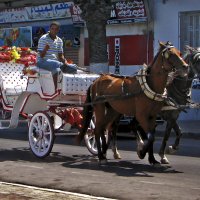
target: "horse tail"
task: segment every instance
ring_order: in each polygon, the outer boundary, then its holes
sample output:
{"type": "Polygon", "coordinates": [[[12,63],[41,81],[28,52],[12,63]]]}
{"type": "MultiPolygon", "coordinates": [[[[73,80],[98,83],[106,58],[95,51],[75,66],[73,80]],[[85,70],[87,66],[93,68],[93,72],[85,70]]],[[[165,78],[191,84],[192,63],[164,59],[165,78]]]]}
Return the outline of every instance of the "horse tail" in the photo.
{"type": "Polygon", "coordinates": [[[85,103],[86,105],[84,106],[82,116],[83,114],[82,126],[79,133],[76,138],[76,143],[80,145],[81,141],[83,140],[84,136],[86,133],[90,124],[93,114],[93,106],[91,104],[92,101],[91,98],[90,90],[91,92],[91,87],[90,85],[87,91],[85,103]]]}

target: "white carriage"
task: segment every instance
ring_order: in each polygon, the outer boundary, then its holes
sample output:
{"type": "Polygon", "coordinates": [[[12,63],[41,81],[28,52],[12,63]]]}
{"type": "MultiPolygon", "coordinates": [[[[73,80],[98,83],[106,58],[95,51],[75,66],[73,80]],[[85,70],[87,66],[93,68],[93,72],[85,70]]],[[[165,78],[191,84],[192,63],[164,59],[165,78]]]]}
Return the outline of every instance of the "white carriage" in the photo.
{"type": "MultiPolygon", "coordinates": [[[[31,150],[35,156],[42,158],[47,156],[51,152],[56,134],[57,133],[70,131],[71,126],[76,126],[80,128],[80,124],[82,116],[81,113],[82,107],[86,94],[87,89],[90,85],[99,75],[82,73],[78,74],[64,74],[60,71],[58,73],[56,83],[53,78],[52,73],[46,70],[38,69],[35,65],[26,69],[26,74],[24,75],[24,64],[8,63],[0,63],[0,72],[1,108],[2,118],[1,122],[9,116],[9,126],[3,126],[3,123],[0,123],[0,129],[15,128],[18,126],[19,121],[19,117],[22,117],[28,121],[29,128],[28,133],[29,142],[31,150]]],[[[85,137],[87,147],[88,147],[91,153],[94,147],[90,143],[90,137],[85,137]]]]}

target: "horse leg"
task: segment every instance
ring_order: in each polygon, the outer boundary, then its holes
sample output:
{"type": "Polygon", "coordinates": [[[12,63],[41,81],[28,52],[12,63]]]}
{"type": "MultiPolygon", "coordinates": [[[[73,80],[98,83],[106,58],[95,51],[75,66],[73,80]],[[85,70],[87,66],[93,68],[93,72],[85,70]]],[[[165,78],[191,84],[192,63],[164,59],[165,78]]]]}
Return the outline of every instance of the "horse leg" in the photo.
{"type": "Polygon", "coordinates": [[[154,142],[152,142],[149,147],[148,153],[149,157],[148,160],[150,164],[156,166],[156,165],[160,165],[160,161],[159,163],[155,158],[154,155],[153,151],[154,153],[153,148],[153,146],[154,142]]]}
{"type": "Polygon", "coordinates": [[[94,111],[95,119],[95,127],[94,132],[97,148],[99,163],[101,164],[107,162],[106,155],[107,148],[106,143],[105,135],[106,125],[106,108],[105,104],[98,104],[94,106],[94,111]],[[100,140],[100,138],[102,140],[102,144],[100,140]]]}
{"type": "MultiPolygon", "coordinates": [[[[153,142],[149,145],[148,154],[149,157],[148,158],[149,163],[153,165],[160,164],[155,158],[154,155],[153,146],[154,142],[153,142]]],[[[141,127],[137,125],[136,131],[142,141],[142,139],[147,139],[146,135],[145,137],[145,133],[144,131],[141,127]]]]}
{"type": "Polygon", "coordinates": [[[103,154],[102,148],[103,142],[102,140],[102,145],[100,141],[101,136],[101,132],[105,133],[104,132],[104,129],[97,127],[95,127],[95,131],[94,131],[97,148],[98,154],[99,163],[102,164],[107,162],[106,155],[105,151],[103,154]]]}
{"type": "Polygon", "coordinates": [[[170,120],[168,120],[167,123],[166,128],[162,142],[159,153],[159,155],[161,158],[161,163],[164,164],[169,164],[169,162],[166,156],[165,155],[165,151],[166,145],[170,135],[173,125],[172,121],[170,120]]]}
{"type": "MultiPolygon", "coordinates": [[[[140,127],[138,123],[135,119],[134,124],[134,128],[136,129],[134,129],[137,134],[139,138],[139,140],[147,139],[147,137],[144,131],[141,126],[140,127]]],[[[148,159],[149,163],[153,165],[160,164],[155,158],[154,155],[153,146],[154,142],[152,142],[149,147],[148,152],[149,157],[148,159]]],[[[154,131],[155,133],[155,130],[154,131]]]]}
{"type": "Polygon", "coordinates": [[[107,150],[109,145],[106,140],[105,133],[105,129],[102,133],[104,134],[101,134],[102,148],[102,152],[105,158],[106,158],[107,150]]]}
{"type": "MultiPolygon", "coordinates": [[[[146,155],[147,151],[149,151],[149,149],[153,143],[155,138],[153,130],[152,132],[148,132],[147,135],[147,140],[145,141],[142,140],[141,134],[137,131],[138,136],[137,139],[137,152],[138,156],[140,159],[144,159],[144,158],[146,155]]],[[[153,155],[153,149],[151,149],[152,153],[153,155]]]]}
{"type": "Polygon", "coordinates": [[[119,119],[118,119],[113,122],[111,130],[112,134],[112,147],[113,155],[114,159],[121,159],[121,157],[118,151],[117,146],[117,132],[119,119]]]}
{"type": "MultiPolygon", "coordinates": [[[[104,106],[104,115],[102,119],[101,117],[101,125],[99,122],[98,126],[100,130],[101,128],[100,135],[102,141],[101,148],[99,146],[98,150],[100,149],[101,151],[99,155],[99,159],[101,163],[102,161],[100,160],[106,160],[106,153],[109,146],[110,140],[110,138],[109,138],[108,139],[108,143],[106,140],[105,133],[106,130],[108,130],[108,137],[111,135],[111,134],[109,130],[114,130],[114,135],[116,135],[117,129],[117,124],[115,124],[115,121],[119,121],[120,116],[119,113],[112,109],[109,104],[106,104],[105,108],[104,106]]],[[[98,123],[97,120],[96,123],[98,123]]]]}
{"type": "MultiPolygon", "coordinates": [[[[137,136],[137,152],[138,156],[140,159],[144,159],[145,156],[148,151],[150,146],[154,144],[151,144],[154,142],[155,136],[154,137],[155,131],[155,121],[156,119],[152,117],[143,118],[143,116],[138,116],[138,119],[136,116],[136,122],[139,123],[140,126],[137,126],[137,132],[136,130],[137,136]],[[144,138],[144,142],[143,140],[144,138]]],[[[153,151],[152,149],[152,153],[153,155],[153,151]]]]}
{"type": "Polygon", "coordinates": [[[176,134],[176,138],[174,144],[171,146],[169,146],[169,151],[170,155],[172,153],[174,153],[178,150],[179,146],[180,139],[182,135],[181,130],[178,124],[176,123],[178,122],[176,122],[173,127],[174,130],[176,134]]]}

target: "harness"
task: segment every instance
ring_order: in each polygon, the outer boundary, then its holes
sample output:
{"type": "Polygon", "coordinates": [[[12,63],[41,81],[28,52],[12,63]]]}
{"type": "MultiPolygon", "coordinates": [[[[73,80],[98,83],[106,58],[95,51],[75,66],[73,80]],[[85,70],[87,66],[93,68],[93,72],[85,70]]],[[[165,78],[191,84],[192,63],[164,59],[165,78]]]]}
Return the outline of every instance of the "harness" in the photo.
{"type": "MultiPolygon", "coordinates": [[[[91,105],[99,103],[107,102],[109,98],[109,100],[113,100],[127,98],[133,97],[139,94],[144,93],[149,99],[160,102],[165,102],[167,105],[175,107],[177,109],[178,106],[174,100],[166,96],[166,87],[164,93],[162,94],[157,93],[152,90],[151,89],[147,83],[146,76],[147,78],[147,67],[145,67],[139,71],[136,75],[136,80],[139,82],[141,89],[137,91],[134,93],[126,93],[125,89],[124,80],[122,82],[122,94],[120,95],[104,95],[98,96],[94,99],[96,100],[91,103],[86,103],[83,105],[91,105]]],[[[174,46],[169,43],[161,52],[163,57],[168,60],[169,60],[170,55],[167,52],[167,50],[174,47],[174,46]]],[[[172,63],[168,63],[172,66],[172,69],[176,68],[175,67],[172,63]]],[[[163,67],[163,70],[166,70],[168,73],[168,70],[163,67]]]]}
{"type": "Polygon", "coordinates": [[[146,77],[147,75],[147,68],[143,68],[145,69],[141,69],[138,73],[136,77],[136,78],[140,84],[142,90],[147,97],[153,100],[163,102],[161,101],[165,101],[167,97],[166,94],[166,89],[163,94],[156,93],[152,90],[150,88],[148,84],[147,83],[146,77]]]}

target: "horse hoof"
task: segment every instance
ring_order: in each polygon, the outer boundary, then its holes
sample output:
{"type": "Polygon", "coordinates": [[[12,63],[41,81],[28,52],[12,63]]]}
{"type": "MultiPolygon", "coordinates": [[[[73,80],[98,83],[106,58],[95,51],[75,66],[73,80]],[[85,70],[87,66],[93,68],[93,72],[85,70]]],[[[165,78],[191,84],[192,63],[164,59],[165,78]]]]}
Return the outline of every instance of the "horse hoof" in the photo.
{"type": "Polygon", "coordinates": [[[121,159],[121,158],[120,154],[113,154],[114,159],[121,159]]]}
{"type": "Polygon", "coordinates": [[[156,166],[160,166],[160,162],[159,162],[155,159],[151,160],[149,160],[150,165],[156,166]]]}
{"type": "Polygon", "coordinates": [[[160,167],[161,166],[160,162],[157,161],[150,164],[155,167],[160,167]]]}
{"type": "Polygon", "coordinates": [[[173,146],[169,146],[168,148],[168,152],[167,150],[168,154],[173,154],[177,152],[177,149],[174,149],[173,146]]]}
{"type": "Polygon", "coordinates": [[[169,162],[166,156],[165,155],[162,159],[161,157],[161,164],[169,164],[169,162]]]}

